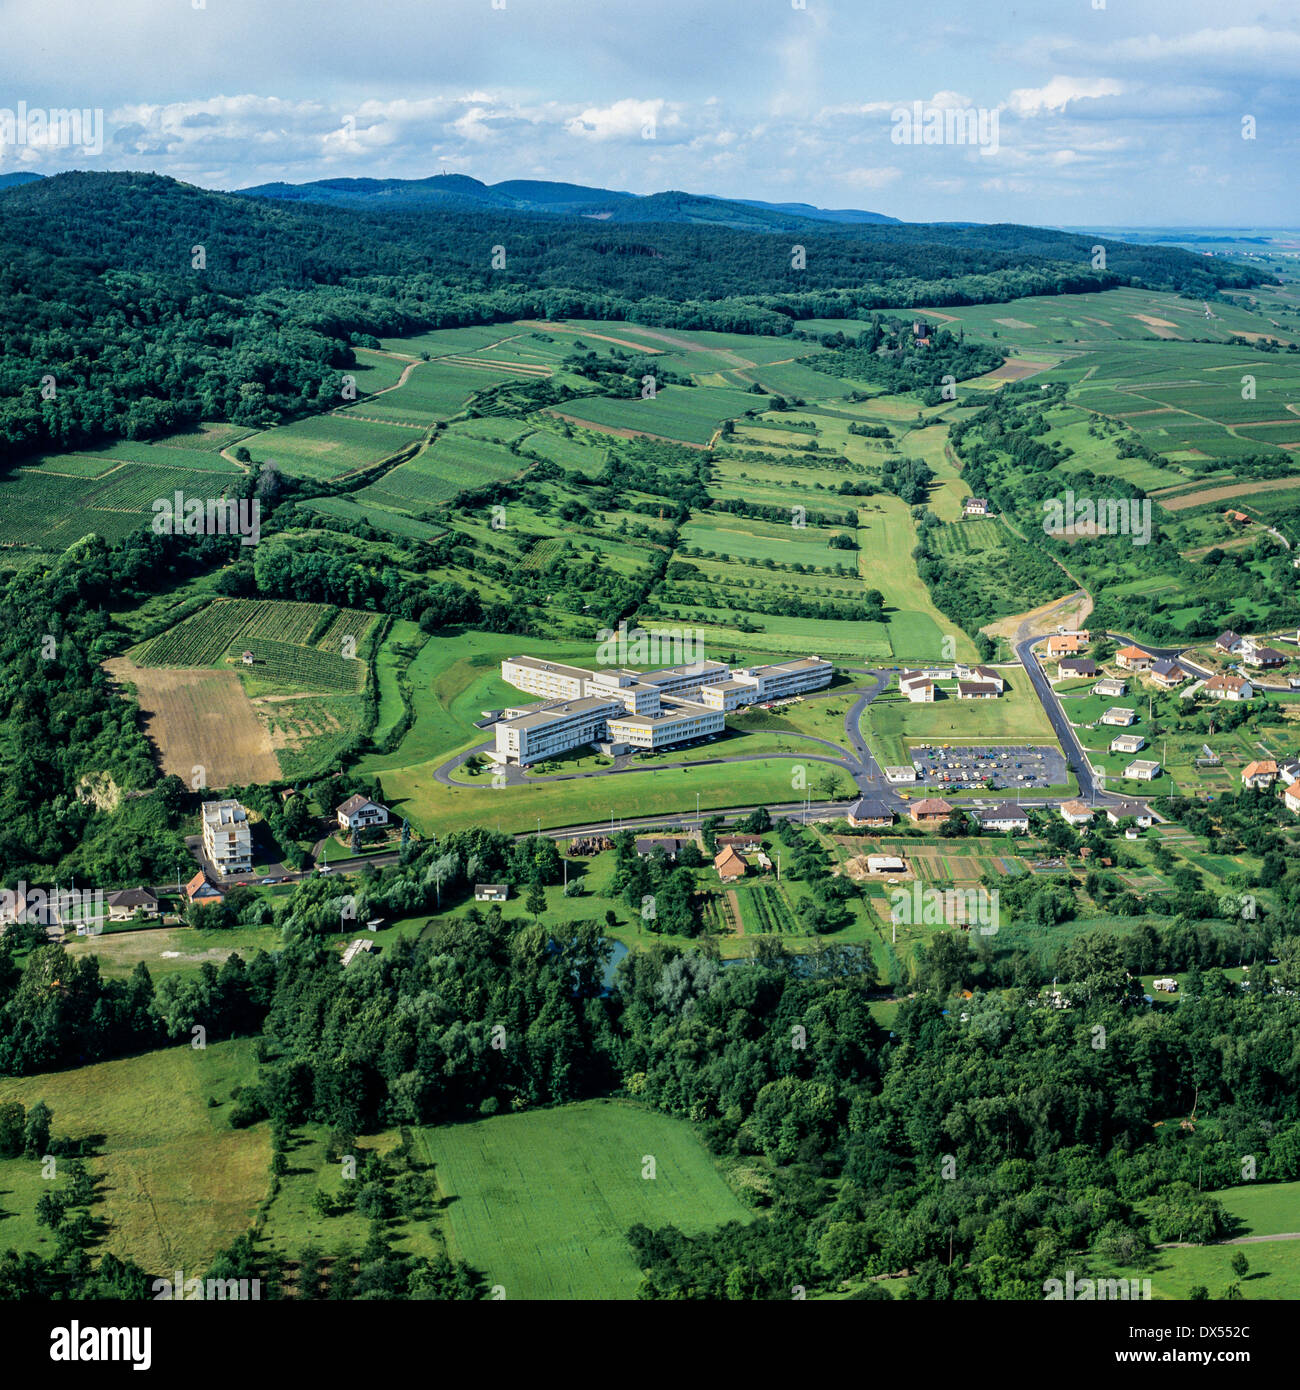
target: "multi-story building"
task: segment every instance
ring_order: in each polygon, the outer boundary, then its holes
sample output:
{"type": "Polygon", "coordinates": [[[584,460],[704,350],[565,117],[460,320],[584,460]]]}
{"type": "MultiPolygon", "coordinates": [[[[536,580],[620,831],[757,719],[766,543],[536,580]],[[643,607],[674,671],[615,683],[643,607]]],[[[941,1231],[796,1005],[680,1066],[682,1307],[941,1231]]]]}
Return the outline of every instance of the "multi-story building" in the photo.
{"type": "Polygon", "coordinates": [[[503,659],[501,669],[502,679],[512,685],[548,700],[578,699],[587,694],[585,687],[595,673],[589,669],[549,662],[527,656],[503,659]]]}
{"type": "Polygon", "coordinates": [[[606,738],[608,718],[627,711],[622,701],[611,696],[581,698],[557,702],[547,702],[523,711],[506,710],[506,717],[495,725],[496,760],[526,765],[606,738]]]}
{"type": "Polygon", "coordinates": [[[754,683],[731,678],[701,687],[699,694],[700,702],[708,708],[731,711],[754,702],[754,683]]]}
{"type": "Polygon", "coordinates": [[[734,680],[752,685],[755,689],[754,702],[783,698],[820,688],[830,683],[833,671],[832,663],[822,658],[810,656],[787,662],[755,666],[736,671],[732,676],[734,680]]]}
{"type": "Polygon", "coordinates": [[[252,844],[251,829],[245,809],[235,799],[225,799],[202,804],[202,840],[204,852],[219,875],[227,875],[250,872],[252,867],[252,844]]]}
{"type": "Polygon", "coordinates": [[[608,696],[620,699],[628,713],[651,714],[659,712],[662,693],[661,688],[635,672],[615,669],[597,671],[585,682],[584,693],[587,697],[601,697],[608,696]]]}
{"type": "Polygon", "coordinates": [[[616,743],[626,743],[637,749],[656,749],[721,732],[725,726],[724,711],[709,708],[700,703],[678,699],[669,699],[662,702],[660,710],[653,714],[617,714],[607,717],[608,738],[616,743]]]}

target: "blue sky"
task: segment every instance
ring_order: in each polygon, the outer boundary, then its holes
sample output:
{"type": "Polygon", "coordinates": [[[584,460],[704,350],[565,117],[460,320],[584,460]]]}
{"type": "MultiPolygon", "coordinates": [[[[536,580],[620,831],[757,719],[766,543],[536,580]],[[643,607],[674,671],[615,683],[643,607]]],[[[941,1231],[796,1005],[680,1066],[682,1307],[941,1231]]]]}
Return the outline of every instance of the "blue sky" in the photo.
{"type": "Polygon", "coordinates": [[[1300,15],[1291,0],[1103,0],[1039,0],[903,3],[854,0],[372,0],[366,5],[328,0],[0,0],[6,59],[0,62],[0,109],[78,107],[104,111],[103,153],[28,143],[0,148],[0,171],[129,168],[162,172],[209,188],[358,175],[419,177],[445,169],[493,182],[513,178],[558,179],[644,192],[669,189],[877,210],[909,220],[966,220],[1069,224],[1296,225],[1300,136],[1300,15]],[[997,145],[895,144],[893,112],[919,102],[929,109],[996,112],[997,145]],[[1255,139],[1242,139],[1244,120],[1253,119],[1255,139]]]}

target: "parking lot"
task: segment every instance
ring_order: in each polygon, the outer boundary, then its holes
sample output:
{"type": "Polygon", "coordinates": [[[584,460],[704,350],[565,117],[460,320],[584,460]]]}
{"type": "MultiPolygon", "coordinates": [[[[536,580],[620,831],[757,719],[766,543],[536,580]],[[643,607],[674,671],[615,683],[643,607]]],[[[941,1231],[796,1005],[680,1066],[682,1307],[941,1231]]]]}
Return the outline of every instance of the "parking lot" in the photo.
{"type": "Polygon", "coordinates": [[[985,788],[990,785],[999,790],[1028,791],[1067,784],[1069,780],[1065,758],[1058,749],[1044,746],[970,746],[914,745],[911,750],[919,781],[929,786],[955,791],[985,788]]]}

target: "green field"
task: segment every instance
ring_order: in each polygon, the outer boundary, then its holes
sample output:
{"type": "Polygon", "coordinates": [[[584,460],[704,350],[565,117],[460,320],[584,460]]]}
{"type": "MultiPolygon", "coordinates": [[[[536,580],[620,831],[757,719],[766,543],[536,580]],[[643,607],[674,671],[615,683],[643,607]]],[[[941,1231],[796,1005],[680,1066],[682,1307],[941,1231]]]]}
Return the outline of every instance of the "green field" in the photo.
{"type": "Polygon", "coordinates": [[[566,417],[614,429],[638,431],[661,437],[699,445],[708,444],[724,419],[739,417],[747,411],[766,408],[768,398],[735,389],[701,387],[691,388],[669,385],[660,388],[653,399],[621,399],[597,396],[566,402],[560,411],[566,417]]]}
{"type": "Polygon", "coordinates": [[[489,1285],[502,1287],[505,1299],[634,1299],[640,1276],[624,1233],[631,1225],[673,1226],[690,1235],[749,1215],[718,1174],[705,1149],[687,1123],[620,1101],[591,1101],[545,1110],[417,1131],[448,1206],[450,1252],[483,1272],[489,1285]],[[653,1158],[655,1177],[645,1178],[647,1158],[653,1158]]]}
{"type": "MultiPolygon", "coordinates": [[[[232,1131],[228,1121],[231,1089],[255,1079],[254,1039],[243,1039],[195,1049],[185,1043],[131,1058],[18,1079],[0,1078],[0,1101],[17,1100],[29,1107],[42,1099],[53,1110],[53,1134],[78,1138],[95,1136],[95,1156],[86,1161],[103,1199],[90,1207],[92,1216],[105,1222],[104,1247],[140,1263],[150,1274],[165,1275],[178,1268],[197,1274],[246,1227],[269,1182],[270,1143],[266,1125],[232,1131]]],[[[36,1200],[49,1187],[34,1159],[0,1159],[0,1244],[52,1254],[55,1241],[33,1218],[36,1200]]]]}

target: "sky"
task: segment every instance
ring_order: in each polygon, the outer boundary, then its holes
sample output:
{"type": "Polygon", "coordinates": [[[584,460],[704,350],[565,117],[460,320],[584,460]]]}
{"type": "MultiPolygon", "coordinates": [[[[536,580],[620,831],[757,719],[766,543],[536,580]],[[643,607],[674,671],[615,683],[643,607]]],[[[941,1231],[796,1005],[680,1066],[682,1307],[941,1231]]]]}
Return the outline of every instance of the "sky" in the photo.
{"type": "Polygon", "coordinates": [[[553,179],[643,193],[674,189],[731,197],[869,209],[911,221],[960,220],[1094,226],[1293,226],[1300,224],[1295,175],[1300,159],[1300,4],[1295,0],[924,0],[367,0],[0,0],[0,170],[145,169],[213,189],[339,177],[424,177],[447,170],[484,180],[553,179]],[[102,113],[102,149],[93,149],[93,114],[80,143],[48,142],[31,120],[20,128],[21,102],[29,113],[60,108],[102,113]],[[907,128],[905,113],[932,124],[933,144],[907,128]]]}

